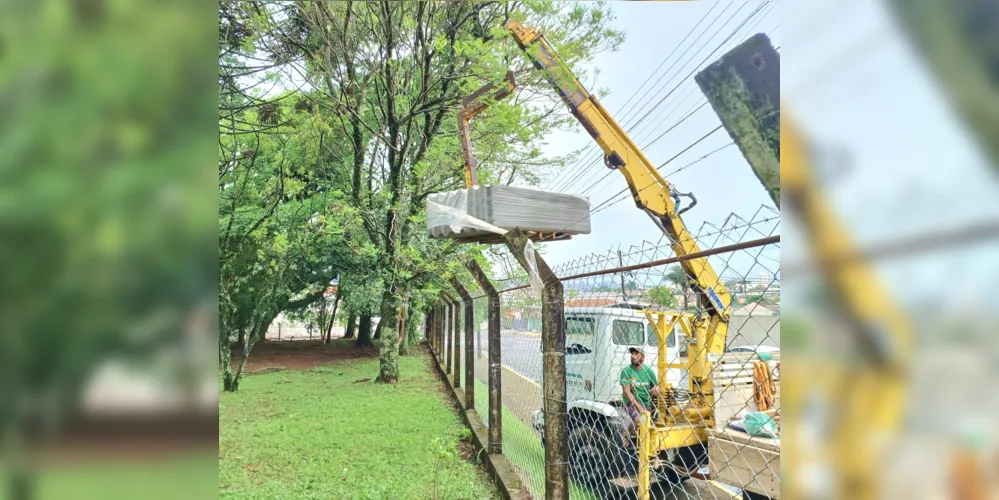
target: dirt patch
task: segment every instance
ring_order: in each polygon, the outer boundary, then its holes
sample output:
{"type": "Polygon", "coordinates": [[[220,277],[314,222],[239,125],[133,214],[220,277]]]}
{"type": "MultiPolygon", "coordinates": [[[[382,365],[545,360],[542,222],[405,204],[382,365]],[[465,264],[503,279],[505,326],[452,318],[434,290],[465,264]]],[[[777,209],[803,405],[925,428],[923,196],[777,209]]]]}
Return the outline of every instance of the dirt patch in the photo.
{"type": "Polygon", "coordinates": [[[251,464],[247,464],[242,467],[245,471],[249,472],[253,472],[257,470],[262,466],[263,462],[262,461],[251,464]]]}
{"type": "Polygon", "coordinates": [[[217,448],[218,418],[215,414],[190,415],[186,414],[166,414],[168,415],[97,417],[71,419],[54,439],[37,449],[42,463],[48,466],[58,466],[82,463],[92,463],[98,460],[147,460],[154,461],[192,453],[212,453],[217,448]]]}
{"type": "MultiPolygon", "coordinates": [[[[377,358],[379,354],[378,348],[374,347],[361,348],[355,347],[354,342],[348,339],[335,339],[328,345],[324,345],[321,340],[287,341],[271,341],[258,343],[251,352],[245,370],[248,374],[256,372],[265,373],[282,369],[305,370],[334,361],[367,358],[377,358]]],[[[233,351],[232,356],[234,361],[241,357],[242,353],[238,351],[233,351]]]]}
{"type": "Polygon", "coordinates": [[[473,443],[467,438],[458,441],[456,448],[460,458],[466,462],[478,465],[478,461],[476,459],[477,450],[473,443]]]}
{"type": "Polygon", "coordinates": [[[449,385],[450,381],[445,378],[441,372],[435,365],[437,363],[433,355],[428,346],[422,344],[421,350],[424,354],[428,369],[437,382],[437,391],[444,397],[446,401],[453,409],[458,410],[460,409],[451,396],[452,390],[449,385]]]}

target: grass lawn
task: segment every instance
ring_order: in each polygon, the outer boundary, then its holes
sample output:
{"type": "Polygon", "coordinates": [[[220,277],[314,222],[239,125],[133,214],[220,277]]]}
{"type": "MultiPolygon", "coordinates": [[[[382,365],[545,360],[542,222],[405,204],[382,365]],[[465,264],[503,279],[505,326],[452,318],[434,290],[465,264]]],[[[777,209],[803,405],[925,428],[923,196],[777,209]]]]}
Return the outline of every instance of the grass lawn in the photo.
{"type": "Polygon", "coordinates": [[[214,452],[190,453],[163,459],[140,459],[129,462],[120,459],[110,460],[97,460],[88,464],[55,467],[41,471],[38,480],[38,496],[39,500],[72,498],[83,500],[123,500],[140,498],[146,500],[170,500],[180,498],[196,500],[216,497],[216,469],[214,452]]]}
{"type": "Polygon", "coordinates": [[[495,498],[498,493],[483,472],[457,455],[456,445],[470,434],[453,411],[428,368],[427,358],[422,355],[400,358],[401,380],[396,386],[354,381],[378,375],[377,359],[338,361],[305,371],[290,370],[247,377],[236,394],[220,394],[219,463],[219,491],[222,498],[423,499],[468,499],[495,498]]]}
{"type": "MultiPolygon", "coordinates": [[[[533,496],[540,498],[544,496],[545,484],[544,449],[539,438],[534,434],[530,427],[519,419],[504,405],[502,412],[503,452],[511,462],[523,472],[529,483],[529,488],[533,496]]],[[[574,500],[596,500],[600,498],[587,487],[571,481],[570,486],[570,497],[574,500]]],[[[475,398],[478,406],[488,409],[488,389],[484,383],[476,378],[475,398]]]]}

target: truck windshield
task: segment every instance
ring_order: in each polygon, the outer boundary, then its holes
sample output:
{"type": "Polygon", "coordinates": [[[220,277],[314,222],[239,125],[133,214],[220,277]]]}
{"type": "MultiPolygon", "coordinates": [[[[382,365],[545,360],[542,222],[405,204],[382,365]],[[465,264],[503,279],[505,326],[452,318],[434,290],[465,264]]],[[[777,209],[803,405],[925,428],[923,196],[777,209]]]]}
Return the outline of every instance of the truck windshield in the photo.
{"type": "Polygon", "coordinates": [[[612,327],[612,337],[614,344],[621,345],[642,345],[644,342],[644,330],[643,323],[635,321],[614,320],[612,327]]]}
{"type": "Polygon", "coordinates": [[[595,324],[593,318],[577,317],[568,317],[566,320],[566,335],[572,337],[580,337],[587,338],[593,336],[595,329],[595,324]]]}

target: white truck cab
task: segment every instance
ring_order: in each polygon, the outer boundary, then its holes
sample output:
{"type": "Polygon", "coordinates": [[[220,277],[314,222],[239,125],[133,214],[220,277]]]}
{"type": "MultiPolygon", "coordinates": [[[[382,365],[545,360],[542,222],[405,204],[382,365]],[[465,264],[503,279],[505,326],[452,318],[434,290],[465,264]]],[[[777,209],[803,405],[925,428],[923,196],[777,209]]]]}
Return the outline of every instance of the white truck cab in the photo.
{"type": "MultiPolygon", "coordinates": [[[[658,340],[654,326],[649,323],[644,313],[627,306],[573,308],[565,309],[566,335],[567,399],[571,406],[574,401],[593,401],[610,403],[621,400],[622,390],[619,380],[621,369],[630,363],[629,347],[641,347],[646,353],[645,364],[658,373],[657,364],[659,359],[658,340]]],[[[667,338],[665,357],[667,363],[680,363],[677,342],[679,327],[675,327],[674,333],[667,338]]],[[[680,386],[683,370],[668,369],[667,379],[675,386],[680,386]]]]}
{"type": "MultiPolygon", "coordinates": [[[[667,338],[665,352],[660,353],[655,327],[650,324],[641,306],[630,304],[617,304],[603,307],[578,307],[565,309],[566,329],[566,371],[570,461],[578,464],[585,460],[586,467],[574,466],[570,468],[577,477],[581,473],[590,475],[589,479],[598,480],[629,474],[623,456],[629,452],[620,448],[630,420],[622,406],[622,388],[619,380],[621,369],[630,363],[630,347],[641,347],[646,355],[645,364],[658,374],[659,356],[665,356],[666,363],[681,364],[680,353],[684,336],[677,325],[667,338]],[[606,445],[594,447],[594,436],[598,436],[606,445]]],[[[684,394],[687,383],[684,369],[667,368],[667,381],[684,394]]],[[[533,427],[543,436],[544,415],[540,409],[533,413],[533,427]]]]}

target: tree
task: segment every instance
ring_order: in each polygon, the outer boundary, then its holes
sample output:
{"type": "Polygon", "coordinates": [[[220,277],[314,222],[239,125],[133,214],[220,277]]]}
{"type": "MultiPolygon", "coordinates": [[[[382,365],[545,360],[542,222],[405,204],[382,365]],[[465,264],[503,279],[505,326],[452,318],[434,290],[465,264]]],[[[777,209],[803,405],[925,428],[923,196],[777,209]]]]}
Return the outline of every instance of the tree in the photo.
{"type": "Polygon", "coordinates": [[[357,326],[357,316],[352,312],[348,314],[345,328],[345,332],[344,339],[350,339],[354,338],[357,326]]]}
{"type": "MultiPolygon", "coordinates": [[[[257,229],[297,232],[318,213],[307,211],[288,228],[271,224],[283,205],[323,200],[323,216],[334,220],[341,232],[299,254],[275,260],[265,238],[238,237],[235,247],[250,246],[230,276],[252,275],[268,287],[305,295],[310,282],[297,276],[300,261],[316,258],[328,243],[346,242],[355,255],[329,255],[325,272],[349,270],[354,280],[342,307],[361,318],[358,346],[370,342],[370,316],[378,316],[382,357],[378,381],[391,382],[398,380],[399,312],[419,289],[443,289],[454,272],[446,265],[458,255],[477,253],[478,247],[430,240],[425,233],[424,201],[430,193],[462,187],[461,158],[454,115],[461,99],[486,81],[499,81],[511,65],[521,86],[514,97],[492,107],[475,121],[473,133],[482,183],[537,183],[546,169],[564,166],[573,155],[543,159],[539,142],[548,131],[575,123],[551,88],[509,40],[501,25],[509,18],[530,16],[561,49],[560,56],[571,66],[621,42],[622,35],[608,27],[610,18],[603,3],[566,7],[545,2],[384,2],[353,2],[223,3],[220,7],[222,49],[231,68],[250,59],[269,63],[254,81],[275,81],[287,91],[277,96],[250,95],[237,88],[242,80],[230,74],[220,80],[227,115],[220,120],[231,134],[247,137],[223,146],[230,159],[219,164],[243,169],[224,184],[234,198],[244,198],[231,207],[252,206],[237,218],[248,218],[238,234],[252,234],[257,229]],[[268,153],[242,156],[243,149],[268,153]],[[263,255],[251,252],[251,248],[263,248],[263,255]],[[284,135],[294,126],[296,137],[284,135]]],[[[257,298],[245,297],[245,304],[230,298],[229,303],[260,308],[257,298]]],[[[282,308],[280,300],[267,309],[282,308]]]]}
{"type": "Polygon", "coordinates": [[[670,287],[662,286],[657,286],[648,290],[647,295],[648,299],[653,303],[662,308],[671,309],[676,307],[676,300],[673,291],[670,287]]]}
{"type": "MultiPolygon", "coordinates": [[[[245,90],[234,75],[245,71],[245,56],[256,52],[245,48],[245,40],[224,43],[232,29],[220,26],[219,183],[219,347],[224,391],[236,391],[251,349],[262,339],[274,318],[282,312],[301,310],[322,299],[332,279],[344,272],[354,272],[369,265],[373,252],[358,235],[363,231],[358,213],[347,201],[344,191],[336,189],[338,172],[328,162],[338,149],[346,146],[346,140],[333,135],[321,117],[316,116],[299,93],[287,92],[275,99],[265,100],[245,90]],[[244,332],[240,359],[234,364],[231,359],[231,339],[236,332],[244,332]],[[324,186],[317,186],[311,179],[325,178],[324,186]]],[[[219,11],[248,16],[242,5],[222,3],[219,11]]]]}
{"type": "Polygon", "coordinates": [[[689,306],[688,297],[688,293],[690,285],[688,276],[681,266],[675,265],[666,270],[665,279],[680,289],[683,295],[683,309],[687,310],[689,306]]]}
{"type": "Polygon", "coordinates": [[[374,345],[372,338],[373,335],[372,330],[372,319],[370,315],[365,314],[360,316],[357,336],[357,340],[355,344],[358,348],[365,347],[370,347],[374,345]]]}
{"type": "Polygon", "coordinates": [[[342,289],[338,288],[332,310],[329,315],[328,323],[326,327],[324,340],[324,344],[330,344],[332,333],[332,329],[334,325],[340,302],[342,300],[343,294],[342,289]]]}
{"type": "Polygon", "coordinates": [[[214,327],[214,225],[203,223],[216,209],[214,200],[204,199],[205,156],[217,140],[209,123],[216,92],[203,88],[203,48],[212,41],[195,27],[206,11],[177,3],[135,2],[113,6],[100,1],[80,10],[69,4],[57,2],[31,9],[5,9],[0,72],[5,97],[0,196],[0,255],[4,268],[0,276],[0,381],[0,427],[3,431],[3,498],[26,500],[38,495],[32,447],[47,441],[62,429],[95,371],[110,361],[130,361],[145,370],[164,347],[186,347],[194,323],[210,332],[214,327]]]}
{"type": "MultiPolygon", "coordinates": [[[[449,242],[429,241],[422,229],[424,200],[430,193],[462,187],[461,163],[454,114],[461,98],[486,81],[499,81],[512,63],[522,86],[515,97],[494,106],[475,123],[475,146],[483,167],[479,172],[483,183],[537,181],[544,165],[563,166],[569,157],[541,160],[540,140],[547,131],[574,122],[555,94],[506,38],[502,23],[510,17],[531,15],[561,49],[561,56],[570,66],[620,42],[621,35],[607,27],[609,17],[603,4],[564,7],[548,3],[383,2],[307,2],[255,7],[256,47],[276,61],[284,61],[315,90],[308,95],[347,145],[338,161],[349,180],[349,201],[361,218],[368,243],[377,249],[377,262],[364,273],[369,282],[381,284],[377,308],[364,312],[380,316],[382,359],[378,381],[392,382],[398,379],[397,364],[399,310],[422,276],[447,279],[443,263],[468,250],[449,242]]],[[[365,336],[363,323],[358,342],[365,336]]],[[[314,191],[323,185],[315,181],[314,191]]]]}

